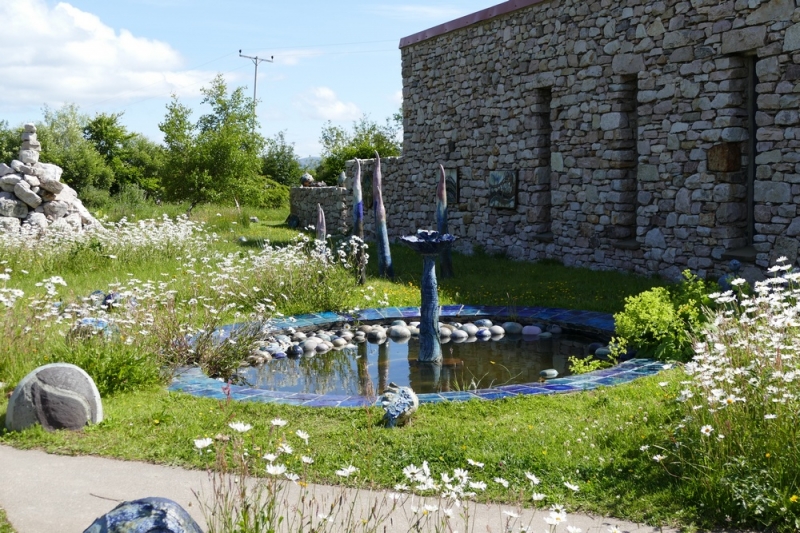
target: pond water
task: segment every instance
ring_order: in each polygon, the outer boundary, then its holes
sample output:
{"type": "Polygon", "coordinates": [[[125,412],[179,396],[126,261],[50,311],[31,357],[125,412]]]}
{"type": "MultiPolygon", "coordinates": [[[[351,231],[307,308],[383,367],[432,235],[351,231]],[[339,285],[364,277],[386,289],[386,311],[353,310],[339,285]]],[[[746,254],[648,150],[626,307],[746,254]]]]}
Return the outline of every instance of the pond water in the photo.
{"type": "Polygon", "coordinates": [[[239,372],[242,383],[257,388],[277,391],[320,394],[358,395],[372,397],[380,394],[391,381],[401,386],[410,386],[417,394],[470,390],[540,381],[541,370],[556,369],[560,376],[569,375],[568,357],[573,355],[584,357],[589,354],[589,345],[598,341],[589,337],[567,333],[562,333],[545,339],[536,337],[508,336],[495,340],[456,343],[450,342],[442,345],[444,363],[441,367],[416,363],[420,343],[415,337],[404,343],[387,340],[384,344],[362,343],[352,348],[293,359],[274,359],[261,366],[242,368],[239,372]]]}

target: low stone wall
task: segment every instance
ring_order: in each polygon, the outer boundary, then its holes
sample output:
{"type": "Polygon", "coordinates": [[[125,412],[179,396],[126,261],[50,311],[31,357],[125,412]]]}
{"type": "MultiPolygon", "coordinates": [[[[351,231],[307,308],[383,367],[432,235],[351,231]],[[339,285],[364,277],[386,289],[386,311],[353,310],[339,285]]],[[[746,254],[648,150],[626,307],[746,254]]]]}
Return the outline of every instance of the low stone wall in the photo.
{"type": "Polygon", "coordinates": [[[290,191],[290,213],[299,219],[300,228],[317,225],[317,204],[321,205],[325,214],[327,230],[329,235],[343,235],[348,234],[352,225],[349,205],[352,203],[348,189],[337,187],[292,187],[290,191]]]}

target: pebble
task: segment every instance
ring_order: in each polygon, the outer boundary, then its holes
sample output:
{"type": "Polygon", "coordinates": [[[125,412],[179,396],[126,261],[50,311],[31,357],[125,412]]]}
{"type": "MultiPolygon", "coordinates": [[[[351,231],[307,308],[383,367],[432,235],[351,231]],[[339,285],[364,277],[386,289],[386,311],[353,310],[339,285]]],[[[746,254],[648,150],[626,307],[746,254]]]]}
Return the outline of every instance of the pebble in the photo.
{"type": "Polygon", "coordinates": [[[562,333],[562,329],[560,326],[553,324],[554,325],[550,325],[547,329],[547,331],[553,334],[558,334],[562,333]]]}
{"type": "Polygon", "coordinates": [[[275,353],[271,356],[275,359],[283,359],[287,358],[287,354],[283,352],[280,351],[275,353]]]}
{"type": "Polygon", "coordinates": [[[345,339],[340,337],[337,337],[333,339],[332,338],[331,342],[334,348],[341,348],[347,345],[349,341],[345,339]]]}
{"type": "Polygon", "coordinates": [[[541,334],[542,332],[541,328],[537,326],[531,325],[527,325],[522,328],[522,334],[528,336],[533,336],[541,334]]]}
{"type": "Polygon", "coordinates": [[[475,324],[471,323],[465,323],[463,324],[462,324],[460,330],[466,332],[468,336],[475,336],[478,330],[478,328],[475,324]]]}
{"type": "Polygon", "coordinates": [[[493,325],[489,327],[489,330],[492,336],[503,336],[505,333],[505,329],[498,325],[493,325]]]}
{"type": "Polygon", "coordinates": [[[439,334],[440,338],[449,338],[452,336],[453,332],[454,331],[449,328],[445,327],[440,327],[439,334]]]}
{"type": "Polygon", "coordinates": [[[602,347],[597,349],[594,353],[595,357],[603,359],[607,359],[612,351],[607,347],[602,347]]]}
{"type": "Polygon", "coordinates": [[[558,375],[558,371],[554,369],[547,369],[541,371],[540,374],[541,377],[547,379],[552,379],[557,377],[558,375]]]}
{"type": "Polygon", "coordinates": [[[305,353],[306,352],[314,351],[321,341],[318,339],[313,337],[307,339],[299,344],[305,353]]]}
{"type": "Polygon", "coordinates": [[[395,324],[390,327],[388,335],[394,340],[401,339],[407,339],[411,337],[411,333],[408,327],[404,324],[395,324]]]}
{"type": "Polygon", "coordinates": [[[315,349],[315,353],[322,354],[326,353],[332,349],[332,346],[327,343],[323,342],[323,343],[318,344],[315,349]]]}
{"type": "Polygon", "coordinates": [[[419,328],[414,326],[409,326],[409,328],[408,328],[412,336],[418,336],[419,334],[419,328]]]}
{"type": "Polygon", "coordinates": [[[307,339],[307,335],[303,332],[295,332],[292,336],[292,340],[296,342],[300,342],[307,339]]]}
{"type": "Polygon", "coordinates": [[[367,333],[375,326],[367,325],[362,325],[357,328],[357,331],[360,331],[366,334],[367,333]]]}
{"type": "Polygon", "coordinates": [[[548,332],[542,332],[539,336],[540,339],[548,339],[552,337],[552,333],[548,332]]]}
{"type": "Polygon", "coordinates": [[[491,320],[487,319],[481,319],[474,321],[474,324],[480,328],[481,327],[489,328],[493,326],[493,324],[491,320]]]}
{"type": "Polygon", "coordinates": [[[386,340],[386,332],[382,327],[378,326],[369,331],[366,335],[367,341],[374,343],[380,342],[386,340]]]}
{"type": "Polygon", "coordinates": [[[506,322],[502,324],[502,326],[506,333],[512,335],[521,334],[523,330],[523,326],[516,322],[506,322]]]}
{"type": "Polygon", "coordinates": [[[462,329],[458,329],[453,331],[450,337],[452,341],[457,342],[464,342],[470,336],[467,332],[462,329]]]}
{"type": "Polygon", "coordinates": [[[302,356],[304,351],[303,349],[300,345],[296,344],[291,346],[290,346],[287,351],[288,356],[297,357],[302,356]]]}
{"type": "Polygon", "coordinates": [[[407,327],[407,325],[405,321],[403,320],[399,320],[399,319],[391,322],[391,326],[398,326],[407,327]]]}
{"type": "Polygon", "coordinates": [[[492,334],[487,327],[482,327],[477,330],[475,336],[478,338],[482,340],[488,340],[491,336],[492,334]]]}

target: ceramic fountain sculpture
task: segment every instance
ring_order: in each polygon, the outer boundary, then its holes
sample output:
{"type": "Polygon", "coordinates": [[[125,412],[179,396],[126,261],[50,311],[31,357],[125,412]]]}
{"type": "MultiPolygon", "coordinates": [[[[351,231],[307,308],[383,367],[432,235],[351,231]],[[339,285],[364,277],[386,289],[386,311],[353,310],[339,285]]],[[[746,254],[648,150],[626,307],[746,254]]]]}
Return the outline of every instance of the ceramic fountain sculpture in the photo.
{"type": "Polygon", "coordinates": [[[421,284],[420,329],[420,348],[418,360],[420,362],[440,364],[442,360],[441,344],[439,334],[439,307],[435,263],[436,257],[451,247],[456,238],[452,235],[429,230],[418,230],[416,235],[400,237],[403,242],[423,257],[423,271],[421,284]]]}
{"type": "MultiPolygon", "coordinates": [[[[440,163],[439,167],[440,171],[440,177],[437,189],[436,216],[437,230],[442,235],[448,234],[448,214],[447,203],[446,176],[444,168],[440,163]]],[[[441,276],[444,278],[452,278],[454,275],[452,265],[451,251],[448,246],[447,249],[441,252],[440,260],[441,276]]]]}
{"type": "MultiPolygon", "coordinates": [[[[363,202],[363,198],[361,182],[361,171],[360,160],[356,159],[356,173],[353,180],[353,235],[360,240],[359,244],[364,242],[363,202]]],[[[362,247],[357,252],[357,262],[359,266],[358,277],[358,283],[361,285],[365,284],[366,278],[366,265],[363,257],[364,251],[362,247]]]]}
{"type": "Polygon", "coordinates": [[[404,424],[417,410],[419,405],[419,400],[417,396],[411,388],[399,386],[391,382],[379,400],[385,412],[383,419],[386,426],[391,427],[404,424]]]}
{"type": "Polygon", "coordinates": [[[318,204],[317,220],[316,229],[316,238],[318,241],[325,242],[327,238],[327,231],[324,211],[320,204],[318,204]]]}
{"type": "Polygon", "coordinates": [[[378,152],[376,150],[375,166],[373,176],[373,204],[374,208],[376,239],[378,248],[379,270],[380,277],[387,277],[393,280],[394,276],[391,254],[389,246],[386,218],[386,211],[383,203],[382,194],[382,187],[381,164],[378,152]]]}

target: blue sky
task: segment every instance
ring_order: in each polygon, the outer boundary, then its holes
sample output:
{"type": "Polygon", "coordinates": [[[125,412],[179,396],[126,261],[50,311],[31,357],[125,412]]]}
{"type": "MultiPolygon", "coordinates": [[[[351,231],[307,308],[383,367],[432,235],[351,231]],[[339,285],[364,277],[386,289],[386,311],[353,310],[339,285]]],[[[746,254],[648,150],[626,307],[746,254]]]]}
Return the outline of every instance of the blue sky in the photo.
{"type": "Polygon", "coordinates": [[[125,112],[122,121],[131,129],[160,142],[159,122],[163,120],[171,92],[196,111],[194,117],[201,113],[199,90],[218,73],[223,73],[230,87],[246,86],[252,95],[254,68],[252,61],[238,57],[238,50],[249,56],[275,57],[274,63],[261,63],[258,80],[258,114],[264,136],[272,136],[283,129],[300,157],[319,154],[319,133],[327,120],[347,127],[364,113],[381,122],[400,108],[402,84],[398,40],[408,35],[498,3],[492,0],[429,0],[417,3],[365,2],[360,0],[287,2],[232,0],[72,0],[66,3],[49,0],[0,0],[0,117],[13,125],[41,119],[43,104],[56,108],[66,103],[77,103],[85,114],[125,112]]]}

